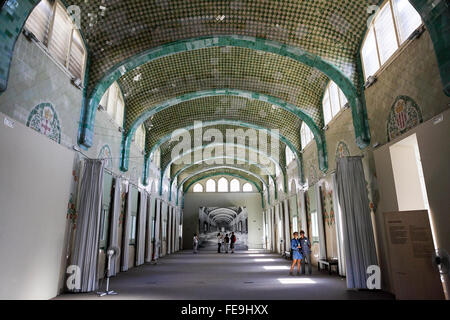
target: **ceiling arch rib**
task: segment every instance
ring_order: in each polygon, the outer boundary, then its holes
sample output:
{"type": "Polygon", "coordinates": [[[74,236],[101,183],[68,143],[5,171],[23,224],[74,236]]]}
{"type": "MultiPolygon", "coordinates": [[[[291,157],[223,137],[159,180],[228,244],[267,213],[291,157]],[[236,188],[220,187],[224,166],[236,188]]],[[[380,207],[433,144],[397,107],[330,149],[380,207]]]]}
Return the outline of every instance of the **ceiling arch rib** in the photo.
{"type": "Polygon", "coordinates": [[[89,147],[92,143],[92,138],[94,127],[96,108],[105,90],[113,82],[117,80],[128,72],[151,61],[168,57],[180,52],[187,52],[206,48],[223,47],[230,47],[249,48],[257,51],[273,53],[281,58],[288,58],[320,71],[307,80],[316,79],[322,72],[329,78],[333,80],[342,90],[346,96],[352,108],[353,118],[356,138],[363,145],[368,138],[369,133],[366,127],[364,106],[361,101],[354,82],[350,80],[346,73],[319,57],[309,53],[303,49],[276,42],[263,39],[245,36],[227,35],[222,36],[206,37],[198,39],[193,39],[185,40],[163,46],[135,56],[111,69],[103,79],[98,82],[89,99],[88,103],[83,110],[82,123],[80,130],[80,144],[89,147]]]}
{"type": "MultiPolygon", "coordinates": [[[[126,172],[127,168],[127,163],[129,155],[132,138],[137,128],[148,119],[157,113],[180,103],[206,97],[217,96],[231,96],[242,97],[247,99],[263,101],[292,113],[299,118],[299,121],[304,121],[311,129],[314,135],[318,150],[319,166],[322,171],[327,171],[327,159],[325,139],[323,130],[319,129],[311,118],[300,109],[295,106],[277,98],[258,93],[240,90],[224,89],[222,90],[209,90],[187,94],[167,101],[149,110],[147,110],[141,115],[139,117],[125,136],[122,149],[122,162],[121,169],[126,172]]],[[[300,160],[301,155],[297,152],[297,156],[300,160]]]]}
{"type": "MultiPolygon", "coordinates": [[[[278,189],[277,185],[278,185],[276,178],[272,172],[271,172],[265,167],[256,162],[253,162],[246,159],[226,157],[218,157],[214,157],[195,162],[191,164],[188,164],[180,169],[175,173],[170,181],[169,194],[169,201],[171,201],[171,194],[173,186],[175,182],[178,177],[183,178],[182,174],[187,175],[191,172],[197,171],[201,169],[206,169],[212,166],[222,165],[224,164],[212,164],[204,163],[213,160],[218,160],[233,159],[245,163],[245,165],[241,164],[238,166],[246,170],[257,174],[261,177],[266,176],[272,181],[276,188],[274,189],[276,190],[278,189]]],[[[277,193],[275,193],[275,199],[277,199],[277,193]]],[[[222,166],[225,167],[235,167],[233,166],[222,166]]]]}
{"type": "MultiPolygon", "coordinates": [[[[277,150],[277,148],[270,145],[262,146],[260,142],[258,142],[258,150],[260,154],[266,151],[268,156],[280,169],[285,174],[285,154],[283,151],[286,146],[290,148],[295,154],[300,155],[297,159],[299,167],[301,169],[301,154],[299,151],[284,134],[284,129],[280,129],[280,132],[275,131],[253,124],[241,121],[222,119],[220,120],[202,122],[202,128],[204,129],[212,127],[219,130],[223,133],[228,129],[236,130],[240,128],[257,130],[259,135],[261,135],[263,131],[267,136],[267,141],[271,143],[275,138],[275,143],[279,142],[279,152],[273,154],[272,150],[277,150]]],[[[155,130],[160,134],[155,134],[147,135],[148,139],[144,172],[144,183],[145,183],[149,166],[151,160],[150,155],[160,148],[162,154],[163,164],[168,163],[166,159],[169,155],[171,156],[172,145],[169,144],[172,137],[171,127],[165,131],[159,129],[155,130]],[[154,142],[160,135],[164,136],[155,143],[154,142]]],[[[194,125],[190,125],[183,128],[191,137],[195,137],[194,130],[194,125]]],[[[241,143],[235,140],[236,145],[241,143]]],[[[157,122],[155,122],[155,126],[161,122],[157,122]]],[[[292,133],[296,135],[296,130],[292,133]]],[[[297,145],[301,144],[299,141],[297,145]]]]}
{"type": "Polygon", "coordinates": [[[261,195],[262,207],[265,208],[264,197],[264,191],[262,186],[264,185],[266,190],[267,194],[268,203],[271,204],[270,193],[269,185],[260,177],[251,172],[249,172],[241,168],[221,168],[217,167],[198,171],[185,178],[178,184],[177,189],[177,195],[176,204],[178,205],[179,201],[180,187],[186,192],[194,184],[204,179],[219,176],[227,176],[238,177],[251,183],[252,183],[261,195]]]}

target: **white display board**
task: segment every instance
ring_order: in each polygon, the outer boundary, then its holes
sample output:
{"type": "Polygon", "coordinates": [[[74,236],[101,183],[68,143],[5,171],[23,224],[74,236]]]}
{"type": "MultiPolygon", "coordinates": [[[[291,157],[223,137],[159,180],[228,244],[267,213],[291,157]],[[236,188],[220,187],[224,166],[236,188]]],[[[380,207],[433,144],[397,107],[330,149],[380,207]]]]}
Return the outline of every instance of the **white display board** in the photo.
{"type": "Polygon", "coordinates": [[[402,300],[411,299],[444,299],[444,295],[439,273],[433,264],[433,256],[434,248],[431,230],[427,210],[421,210],[419,211],[405,211],[384,213],[384,219],[388,244],[388,251],[390,263],[391,273],[396,299],[402,300]]]}

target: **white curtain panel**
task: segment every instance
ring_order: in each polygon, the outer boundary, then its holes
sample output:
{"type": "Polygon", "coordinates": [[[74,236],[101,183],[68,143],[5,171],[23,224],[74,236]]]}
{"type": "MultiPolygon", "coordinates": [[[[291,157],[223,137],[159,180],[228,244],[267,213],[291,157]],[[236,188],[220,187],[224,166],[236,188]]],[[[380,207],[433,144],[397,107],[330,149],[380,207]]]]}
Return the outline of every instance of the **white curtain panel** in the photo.
{"type": "Polygon", "coordinates": [[[284,214],[285,212],[284,219],[286,243],[286,251],[290,251],[290,241],[293,237],[290,233],[290,215],[288,199],[283,201],[284,207],[284,214]]]}
{"type": "Polygon", "coordinates": [[[159,257],[160,247],[160,233],[161,213],[161,201],[160,199],[156,199],[156,210],[155,215],[156,213],[155,228],[155,237],[154,250],[155,250],[154,254],[154,258],[156,261],[159,257]]]}
{"type": "Polygon", "coordinates": [[[337,165],[336,176],[338,189],[339,201],[342,212],[342,220],[347,280],[347,288],[367,288],[366,284],[367,276],[367,268],[371,265],[378,265],[374,238],[365,178],[361,157],[344,157],[337,160],[337,165]]]}
{"type": "Polygon", "coordinates": [[[169,255],[172,251],[172,208],[169,204],[167,207],[167,227],[168,231],[166,239],[167,248],[167,252],[169,255]]]}
{"type": "Polygon", "coordinates": [[[338,262],[339,274],[341,276],[346,276],[345,259],[345,252],[343,236],[342,227],[342,211],[340,207],[338,194],[337,191],[338,189],[337,184],[336,175],[334,172],[332,175],[333,203],[333,209],[335,213],[335,223],[337,239],[338,262]]]}
{"type": "Polygon", "coordinates": [[[326,237],[325,233],[323,216],[322,203],[322,198],[320,190],[320,186],[318,182],[315,186],[315,194],[316,204],[317,214],[317,218],[319,237],[319,255],[320,259],[326,259],[327,257],[326,246],[326,237]]]}
{"type": "Polygon", "coordinates": [[[312,236],[308,234],[307,221],[306,204],[305,197],[305,193],[304,191],[300,191],[299,196],[300,196],[301,212],[300,211],[301,217],[301,227],[303,231],[305,231],[308,237],[310,237],[312,236]]]}
{"type": "Polygon", "coordinates": [[[145,262],[149,262],[148,263],[152,261],[152,252],[153,254],[152,245],[152,236],[153,238],[152,229],[152,218],[153,220],[152,213],[152,199],[153,195],[149,194],[147,197],[147,217],[146,222],[147,220],[146,227],[146,241],[145,258],[145,262]]]}
{"type": "MultiPolygon", "coordinates": [[[[110,222],[110,236],[109,247],[118,247],[118,229],[120,213],[121,205],[121,179],[116,177],[114,184],[113,206],[112,211],[112,218],[110,222]]],[[[116,275],[119,270],[120,260],[120,256],[118,255],[111,260],[111,264],[109,274],[110,277],[116,275]]]]}
{"type": "Polygon", "coordinates": [[[128,189],[126,205],[126,213],[125,220],[123,225],[122,238],[122,252],[121,256],[122,260],[121,271],[127,271],[129,267],[129,258],[128,260],[129,252],[129,246],[130,230],[131,218],[132,196],[132,188],[128,185],[128,189]]]}
{"type": "Polygon", "coordinates": [[[136,252],[137,250],[136,259],[136,266],[139,266],[145,263],[145,242],[146,230],[147,208],[147,192],[141,190],[140,195],[140,201],[138,221],[137,243],[136,252]]]}
{"type": "Polygon", "coordinates": [[[75,237],[74,250],[71,264],[79,267],[80,274],[78,274],[82,286],[73,290],[75,292],[90,292],[96,290],[98,286],[97,268],[99,240],[100,218],[103,189],[103,171],[104,165],[102,161],[96,160],[85,160],[84,165],[79,196],[80,202],[76,233],[75,237]]]}

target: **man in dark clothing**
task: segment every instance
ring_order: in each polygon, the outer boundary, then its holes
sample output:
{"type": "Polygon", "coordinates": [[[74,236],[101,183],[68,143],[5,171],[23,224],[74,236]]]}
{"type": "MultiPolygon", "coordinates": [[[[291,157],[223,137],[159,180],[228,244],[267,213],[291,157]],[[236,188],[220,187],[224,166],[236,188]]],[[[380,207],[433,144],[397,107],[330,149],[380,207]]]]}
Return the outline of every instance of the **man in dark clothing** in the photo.
{"type": "Polygon", "coordinates": [[[305,236],[305,233],[302,229],[300,232],[300,239],[299,237],[301,247],[301,251],[303,258],[301,261],[301,270],[302,274],[305,274],[305,260],[307,260],[308,266],[308,272],[310,276],[312,273],[311,251],[311,244],[309,239],[305,236]]]}
{"type": "Polygon", "coordinates": [[[235,235],[233,231],[230,239],[231,243],[231,247],[230,245],[232,251],[230,252],[233,253],[234,253],[235,244],[236,240],[237,240],[235,235]]]}
{"type": "Polygon", "coordinates": [[[229,247],[230,239],[227,233],[224,239],[225,251],[225,253],[228,253],[229,247]]]}

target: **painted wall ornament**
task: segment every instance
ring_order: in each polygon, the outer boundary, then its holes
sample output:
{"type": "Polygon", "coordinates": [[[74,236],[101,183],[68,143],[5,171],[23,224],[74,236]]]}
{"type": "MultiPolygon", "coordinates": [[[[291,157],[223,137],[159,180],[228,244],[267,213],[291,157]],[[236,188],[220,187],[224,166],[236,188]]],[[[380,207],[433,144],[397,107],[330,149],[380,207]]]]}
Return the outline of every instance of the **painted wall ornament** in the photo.
{"type": "Polygon", "coordinates": [[[413,99],[407,96],[400,96],[396,98],[388,118],[387,126],[387,130],[388,142],[403,134],[423,121],[422,114],[418,106],[413,99]]]}
{"type": "Polygon", "coordinates": [[[349,148],[348,147],[346,143],[342,141],[340,141],[337,146],[336,153],[336,159],[338,159],[344,157],[350,156],[349,148]]]}
{"type": "Polygon", "coordinates": [[[42,103],[33,108],[28,117],[27,126],[42,134],[46,136],[55,142],[60,143],[61,137],[61,129],[59,119],[55,110],[50,103],[42,103]]]}
{"type": "Polygon", "coordinates": [[[104,145],[100,150],[98,158],[101,159],[105,160],[105,167],[109,169],[112,169],[112,153],[110,148],[109,145],[104,145]]]}

